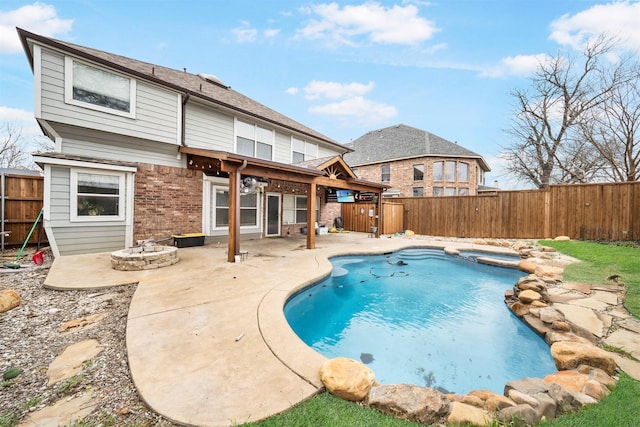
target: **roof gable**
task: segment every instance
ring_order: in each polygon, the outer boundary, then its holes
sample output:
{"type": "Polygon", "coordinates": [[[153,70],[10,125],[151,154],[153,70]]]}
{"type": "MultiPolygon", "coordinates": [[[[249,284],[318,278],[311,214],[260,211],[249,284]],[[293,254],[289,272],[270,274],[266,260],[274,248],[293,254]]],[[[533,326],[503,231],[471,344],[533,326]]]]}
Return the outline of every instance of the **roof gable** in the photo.
{"type": "Polygon", "coordinates": [[[354,166],[419,157],[458,157],[477,158],[485,170],[489,170],[482,156],[457,144],[426,131],[400,124],[372,131],[345,145],[355,151],[344,154],[344,159],[349,165],[354,166]]]}
{"type": "Polygon", "coordinates": [[[332,157],[327,157],[315,159],[303,162],[296,163],[295,166],[301,166],[321,171],[328,177],[332,179],[342,178],[340,179],[356,178],[355,174],[344,160],[339,156],[330,156],[332,157]]]}

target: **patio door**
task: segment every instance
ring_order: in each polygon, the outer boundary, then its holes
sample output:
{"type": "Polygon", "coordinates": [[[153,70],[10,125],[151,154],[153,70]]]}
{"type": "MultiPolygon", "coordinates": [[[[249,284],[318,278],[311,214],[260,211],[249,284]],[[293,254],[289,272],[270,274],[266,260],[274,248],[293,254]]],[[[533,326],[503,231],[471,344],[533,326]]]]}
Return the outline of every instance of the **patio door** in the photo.
{"type": "Polygon", "coordinates": [[[267,201],[266,212],[266,236],[279,236],[281,233],[281,195],[277,193],[267,193],[266,197],[267,201]]]}

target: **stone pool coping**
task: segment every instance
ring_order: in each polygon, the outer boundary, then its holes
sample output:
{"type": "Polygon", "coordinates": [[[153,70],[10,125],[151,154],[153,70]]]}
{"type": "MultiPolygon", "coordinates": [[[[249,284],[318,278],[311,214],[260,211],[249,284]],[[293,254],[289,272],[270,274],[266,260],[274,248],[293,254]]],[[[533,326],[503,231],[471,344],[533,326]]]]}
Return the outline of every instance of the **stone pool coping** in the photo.
{"type": "MultiPolygon", "coordinates": [[[[494,241],[492,245],[476,240],[473,249],[477,252],[487,252],[486,256],[478,257],[477,262],[502,267],[519,269],[530,274],[521,281],[530,283],[538,279],[544,288],[543,297],[532,306],[518,310],[513,309],[513,302],[523,303],[518,298],[520,280],[512,290],[505,290],[505,301],[516,315],[546,340],[559,371],[542,379],[515,379],[506,384],[504,397],[485,390],[475,390],[465,395],[445,395],[451,403],[447,423],[474,423],[483,425],[496,419],[507,421],[512,417],[524,418],[531,425],[545,418],[554,418],[557,412],[567,412],[597,401],[609,393],[609,387],[616,382],[608,375],[616,375],[610,368],[605,374],[598,360],[588,369],[590,362],[581,355],[571,357],[585,363],[571,362],[565,367],[551,348],[555,342],[586,342],[597,346],[597,340],[609,335],[603,342],[613,346],[620,345],[624,348],[640,338],[640,323],[625,310],[623,304],[624,288],[619,285],[588,285],[562,282],[563,267],[578,260],[557,253],[553,248],[543,247],[535,248],[521,242],[514,243],[516,250],[503,248],[507,241],[494,241]],[[492,253],[523,255],[523,259],[511,261],[491,257],[492,253]],[[555,312],[563,323],[556,332],[556,326],[545,318],[550,310],[555,312]],[[614,325],[614,318],[619,320],[626,333],[611,332],[614,325]],[[572,403],[559,408],[570,395],[572,403]],[[546,307],[547,312],[542,317],[540,311],[546,307]],[[609,298],[602,293],[614,293],[609,298]],[[538,401],[526,393],[535,394],[538,401]],[[547,294],[548,285],[552,296],[547,294]],[[604,310],[612,314],[602,314],[604,310]],[[549,394],[556,399],[555,404],[549,394]],[[593,299],[589,298],[593,290],[593,299]]],[[[376,388],[371,389],[365,400],[368,404],[390,414],[429,424],[443,421],[443,419],[420,418],[413,413],[413,408],[402,414],[401,405],[395,398],[389,398],[388,393],[400,394],[414,403],[417,389],[424,389],[428,387],[409,386],[413,391],[406,391],[404,384],[378,387],[377,395],[373,394],[376,388]],[[380,404],[379,394],[384,396],[380,404]]],[[[326,385],[331,376],[318,379],[320,371],[307,365],[293,365],[292,369],[303,375],[305,379],[320,387],[326,385]]],[[[406,245],[400,249],[417,248],[442,249],[445,253],[454,256],[469,248],[468,244],[457,242],[444,245],[406,245]]],[[[640,364],[611,352],[612,364],[629,371],[638,380],[640,364]]],[[[283,295],[276,301],[269,301],[269,306],[282,308],[289,298],[310,285],[304,284],[283,295]]],[[[334,253],[330,256],[385,253],[372,250],[360,252],[351,251],[334,253]]],[[[282,349],[275,342],[271,348],[277,356],[282,349]]],[[[289,360],[288,348],[278,356],[289,360]]],[[[323,368],[334,362],[324,359],[323,368]]],[[[636,347],[636,356],[640,358],[640,349],[636,347]]],[[[339,395],[342,390],[328,390],[339,395]]],[[[270,337],[267,333],[265,338],[269,343],[270,337]]]]}

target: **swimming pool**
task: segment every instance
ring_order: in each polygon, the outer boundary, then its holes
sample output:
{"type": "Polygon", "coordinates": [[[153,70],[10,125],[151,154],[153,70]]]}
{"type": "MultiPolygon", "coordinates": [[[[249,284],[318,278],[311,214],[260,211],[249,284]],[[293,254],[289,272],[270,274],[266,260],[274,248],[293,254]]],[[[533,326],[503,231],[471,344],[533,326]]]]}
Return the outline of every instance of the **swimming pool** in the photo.
{"type": "Polygon", "coordinates": [[[342,356],[360,360],[374,371],[377,381],[383,384],[413,384],[437,388],[445,392],[465,393],[478,389],[486,389],[502,394],[507,381],[528,377],[542,377],[556,371],[548,346],[543,340],[511,313],[504,303],[504,292],[513,286],[522,273],[516,270],[495,267],[473,262],[469,258],[449,256],[439,249],[413,248],[382,255],[343,256],[330,259],[334,268],[330,276],[291,297],[284,308],[285,317],[296,334],[310,347],[329,358],[342,356]]]}

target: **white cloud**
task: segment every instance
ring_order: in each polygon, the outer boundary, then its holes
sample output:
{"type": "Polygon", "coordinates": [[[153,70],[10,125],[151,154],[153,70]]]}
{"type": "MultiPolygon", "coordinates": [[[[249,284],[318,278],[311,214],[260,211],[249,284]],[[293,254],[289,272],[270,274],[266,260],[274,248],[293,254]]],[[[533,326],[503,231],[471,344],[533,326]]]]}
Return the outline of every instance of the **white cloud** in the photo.
{"type": "Polygon", "coordinates": [[[22,49],[15,27],[19,27],[46,36],[50,37],[68,33],[71,29],[73,23],[73,19],[62,19],[58,17],[54,6],[43,3],[36,2],[30,5],[26,5],[14,10],[6,11],[0,11],[0,53],[11,53],[20,52],[22,49]]]}
{"type": "MultiPolygon", "coordinates": [[[[365,84],[356,82],[344,83],[324,81],[312,81],[303,89],[306,100],[328,100],[330,101],[310,106],[308,112],[315,114],[330,115],[345,124],[353,124],[354,120],[358,124],[366,126],[372,126],[385,122],[398,114],[397,109],[393,106],[367,99],[363,96],[372,91],[376,84],[372,81],[365,84]]],[[[297,89],[291,88],[286,91],[293,94],[297,93],[297,89]]]]}
{"type": "Polygon", "coordinates": [[[232,29],[232,33],[234,34],[235,38],[238,43],[250,43],[255,41],[258,33],[257,29],[251,27],[250,23],[246,21],[243,21],[241,26],[236,28],[232,29]]]}
{"type": "Polygon", "coordinates": [[[358,83],[354,82],[350,83],[344,83],[321,81],[311,81],[304,89],[306,99],[316,99],[320,98],[337,99],[363,95],[371,91],[375,86],[375,82],[370,82],[367,84],[358,83]]]}
{"type": "Polygon", "coordinates": [[[240,26],[231,30],[237,43],[252,43],[258,41],[259,34],[263,35],[267,38],[272,38],[276,36],[280,33],[281,29],[271,28],[260,31],[256,28],[251,25],[249,21],[242,21],[240,26]]]}
{"type": "Polygon", "coordinates": [[[285,93],[292,95],[296,95],[299,91],[299,89],[295,87],[290,87],[285,90],[285,93]]]}
{"type": "Polygon", "coordinates": [[[357,46],[363,37],[370,42],[384,44],[416,45],[433,37],[439,30],[433,22],[419,16],[419,9],[414,5],[385,7],[376,1],[369,1],[359,5],[346,5],[341,8],[336,2],[330,3],[316,4],[304,9],[307,13],[318,16],[297,32],[299,37],[311,39],[324,40],[333,45],[346,45],[357,46]]]}
{"type": "Polygon", "coordinates": [[[336,116],[339,116],[344,119],[351,118],[357,118],[360,123],[373,124],[384,122],[397,115],[398,111],[395,107],[386,104],[373,101],[360,96],[354,96],[338,102],[334,102],[310,107],[309,111],[313,113],[336,116]]]}
{"type": "Polygon", "coordinates": [[[33,112],[4,106],[0,106],[0,138],[6,137],[7,125],[15,135],[20,135],[20,144],[26,152],[36,151],[42,148],[43,144],[51,142],[47,138],[43,136],[43,133],[34,117],[33,112]]]}
{"type": "Polygon", "coordinates": [[[623,47],[640,52],[640,2],[622,1],[624,2],[613,2],[608,4],[596,5],[574,15],[565,15],[551,23],[552,32],[549,38],[560,44],[570,46],[576,49],[581,49],[591,39],[605,33],[610,36],[620,39],[623,47]]]}
{"type": "Polygon", "coordinates": [[[548,55],[544,54],[538,54],[534,55],[515,55],[517,56],[503,58],[497,66],[491,67],[483,71],[480,75],[483,77],[501,77],[510,75],[521,76],[526,76],[530,75],[538,68],[540,64],[544,63],[550,59],[548,55]]]}
{"type": "Polygon", "coordinates": [[[33,112],[2,106],[0,106],[0,122],[10,122],[14,123],[17,122],[22,123],[24,122],[35,121],[33,112]]]}

